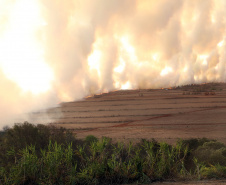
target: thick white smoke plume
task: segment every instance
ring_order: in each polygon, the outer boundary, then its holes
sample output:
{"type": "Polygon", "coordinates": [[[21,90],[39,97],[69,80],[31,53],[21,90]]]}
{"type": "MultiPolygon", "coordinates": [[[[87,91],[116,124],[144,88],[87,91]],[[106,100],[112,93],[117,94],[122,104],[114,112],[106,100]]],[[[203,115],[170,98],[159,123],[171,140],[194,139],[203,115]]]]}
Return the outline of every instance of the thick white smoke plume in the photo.
{"type": "Polygon", "coordinates": [[[226,82],[226,0],[129,0],[71,0],[63,1],[41,0],[9,0],[0,0],[0,65],[1,69],[0,108],[2,112],[0,119],[5,117],[5,111],[8,111],[8,115],[28,111],[32,108],[39,108],[42,104],[44,108],[60,101],[72,101],[90,94],[116,89],[129,88],[152,88],[174,86],[193,83],[210,82],[226,82]],[[29,69],[25,73],[31,74],[19,80],[20,75],[25,71],[16,69],[12,72],[11,67],[20,66],[29,69]],[[23,83],[30,76],[37,76],[31,82],[23,83]],[[20,74],[14,75],[18,70],[20,74]],[[10,42],[10,46],[4,43],[10,42]],[[21,50],[18,55],[18,47],[21,50]],[[9,62],[13,65],[5,65],[9,62]]]}
{"type": "Polygon", "coordinates": [[[141,0],[120,0],[110,1],[100,0],[92,1],[88,0],[78,1],[73,0],[65,2],[58,1],[55,3],[45,0],[42,4],[47,25],[42,32],[45,34],[45,43],[46,61],[54,71],[56,88],[60,96],[70,99],[89,93],[117,88],[127,87],[134,88],[146,88],[155,87],[172,86],[190,83],[214,81],[226,81],[226,75],[225,70],[226,64],[226,46],[225,42],[226,36],[226,16],[225,12],[226,4],[226,0],[176,0],[172,1],[164,0],[159,1],[141,0]]]}

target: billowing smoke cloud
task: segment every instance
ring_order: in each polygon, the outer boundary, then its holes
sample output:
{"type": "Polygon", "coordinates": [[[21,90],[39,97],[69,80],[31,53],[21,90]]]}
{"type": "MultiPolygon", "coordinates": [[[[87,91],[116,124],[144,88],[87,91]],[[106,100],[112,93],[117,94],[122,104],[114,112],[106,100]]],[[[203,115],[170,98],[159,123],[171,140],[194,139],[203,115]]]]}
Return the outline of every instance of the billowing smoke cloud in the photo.
{"type": "MultiPolygon", "coordinates": [[[[0,108],[8,108],[12,107],[20,109],[22,103],[24,110],[28,111],[30,107],[38,108],[43,97],[46,102],[42,104],[48,106],[55,101],[72,101],[90,94],[116,89],[129,88],[155,88],[205,82],[226,82],[226,16],[225,12],[226,0],[176,0],[172,1],[164,0],[157,1],[153,0],[74,0],[61,1],[37,0],[38,8],[42,18],[42,25],[36,26],[35,37],[43,51],[42,60],[51,69],[53,77],[50,83],[50,88],[44,93],[34,95],[30,94],[32,102],[27,103],[25,94],[18,95],[21,90],[12,79],[5,79],[6,72],[1,74],[1,83],[7,84],[1,93],[0,101],[5,103],[0,108]],[[7,87],[13,90],[5,97],[8,92],[7,87]],[[16,101],[8,101],[10,99],[16,101]]],[[[3,3],[5,12],[0,17],[0,36],[7,30],[8,20],[10,9],[16,1],[10,1],[10,3],[3,3]]],[[[27,4],[27,0],[21,0],[27,4]]]]}
{"type": "Polygon", "coordinates": [[[43,1],[43,7],[46,20],[48,24],[45,28],[46,40],[45,49],[47,57],[46,61],[51,65],[54,70],[57,89],[70,99],[89,93],[123,87],[140,88],[171,86],[192,83],[216,81],[225,81],[225,63],[226,15],[224,11],[226,7],[226,0],[208,0],[204,1],[178,0],[170,1],[162,0],[157,2],[148,0],[137,1],[131,0],[125,0],[107,1],[103,0],[89,1],[75,1],[71,0],[66,2],[55,2],[43,1]]]}
{"type": "MultiPolygon", "coordinates": [[[[1,99],[0,108],[1,111],[0,116],[0,128],[11,125],[16,121],[17,122],[22,122],[30,119],[26,113],[30,113],[33,111],[37,111],[37,108],[41,109],[45,109],[47,105],[55,105],[57,101],[56,96],[51,96],[49,95],[54,95],[54,92],[43,93],[38,95],[34,95],[34,94],[28,92],[26,93],[21,90],[19,86],[10,80],[6,78],[4,74],[0,70],[0,101],[1,99]]],[[[49,120],[49,122],[53,121],[46,117],[45,121],[49,120]]]]}

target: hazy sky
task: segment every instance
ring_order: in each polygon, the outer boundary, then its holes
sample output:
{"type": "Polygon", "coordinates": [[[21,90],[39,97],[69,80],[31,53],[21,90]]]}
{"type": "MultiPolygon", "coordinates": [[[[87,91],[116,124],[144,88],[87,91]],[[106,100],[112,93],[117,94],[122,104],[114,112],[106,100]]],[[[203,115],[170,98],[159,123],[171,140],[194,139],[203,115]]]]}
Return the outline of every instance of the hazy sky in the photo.
{"type": "Polygon", "coordinates": [[[94,93],[104,92],[115,89],[138,88],[153,88],[174,86],[193,83],[208,82],[226,82],[226,0],[112,0],[70,0],[64,1],[42,0],[0,0],[0,126],[10,123],[19,114],[54,105],[62,101],[72,101],[94,93]]]}

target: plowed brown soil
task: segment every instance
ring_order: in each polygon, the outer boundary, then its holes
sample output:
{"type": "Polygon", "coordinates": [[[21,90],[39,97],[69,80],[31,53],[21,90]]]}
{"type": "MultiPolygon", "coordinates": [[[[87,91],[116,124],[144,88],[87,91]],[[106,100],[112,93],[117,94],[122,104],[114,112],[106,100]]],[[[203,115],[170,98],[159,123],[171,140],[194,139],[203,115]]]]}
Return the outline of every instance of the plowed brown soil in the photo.
{"type": "MultiPolygon", "coordinates": [[[[105,136],[110,137],[116,140],[126,141],[131,140],[138,141],[143,138],[148,139],[154,138],[159,141],[165,141],[169,143],[173,143],[179,138],[202,138],[204,137],[218,140],[226,144],[226,84],[222,83],[213,84],[192,85],[168,89],[155,89],[133,90],[121,90],[85,98],[81,101],[61,103],[59,107],[49,109],[47,115],[53,120],[55,125],[64,127],[68,129],[72,129],[76,134],[78,138],[83,138],[89,135],[93,135],[99,137],[105,136]]],[[[32,115],[33,120],[40,119],[44,115],[43,111],[32,115]]]]}

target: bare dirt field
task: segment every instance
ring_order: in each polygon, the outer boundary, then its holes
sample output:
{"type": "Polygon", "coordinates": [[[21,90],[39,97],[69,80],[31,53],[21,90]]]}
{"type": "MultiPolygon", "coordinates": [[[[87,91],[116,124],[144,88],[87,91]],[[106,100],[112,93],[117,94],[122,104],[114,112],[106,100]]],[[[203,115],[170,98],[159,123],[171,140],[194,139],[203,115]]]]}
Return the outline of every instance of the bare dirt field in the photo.
{"type": "MultiPolygon", "coordinates": [[[[114,140],[129,141],[127,140],[140,141],[141,138],[148,139],[155,139],[159,141],[165,141],[169,143],[174,143],[179,138],[187,139],[190,138],[202,138],[204,137],[218,140],[226,144],[226,83],[210,83],[212,84],[192,85],[172,88],[160,89],[126,90],[121,90],[88,97],[81,101],[61,103],[59,107],[52,108],[47,111],[50,118],[55,120],[54,125],[61,126],[74,131],[78,138],[83,138],[90,134],[100,138],[104,136],[110,137],[114,140]]],[[[42,117],[43,112],[38,112],[32,115],[34,119],[42,117]]]]}

